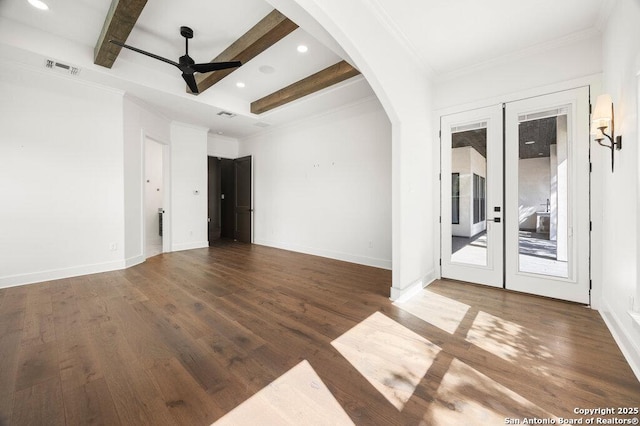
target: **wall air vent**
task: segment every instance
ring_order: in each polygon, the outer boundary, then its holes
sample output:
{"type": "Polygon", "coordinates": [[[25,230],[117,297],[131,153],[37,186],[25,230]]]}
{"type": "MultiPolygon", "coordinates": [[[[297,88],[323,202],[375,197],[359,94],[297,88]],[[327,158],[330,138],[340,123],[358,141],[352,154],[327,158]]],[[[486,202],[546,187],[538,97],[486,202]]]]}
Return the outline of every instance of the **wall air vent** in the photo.
{"type": "Polygon", "coordinates": [[[70,65],[66,64],[50,59],[45,59],[45,67],[61,73],[77,76],[80,72],[80,68],[70,65]]]}
{"type": "Polygon", "coordinates": [[[222,117],[231,118],[235,117],[236,115],[236,114],[226,111],[223,110],[223,111],[218,112],[217,115],[222,117]]]}

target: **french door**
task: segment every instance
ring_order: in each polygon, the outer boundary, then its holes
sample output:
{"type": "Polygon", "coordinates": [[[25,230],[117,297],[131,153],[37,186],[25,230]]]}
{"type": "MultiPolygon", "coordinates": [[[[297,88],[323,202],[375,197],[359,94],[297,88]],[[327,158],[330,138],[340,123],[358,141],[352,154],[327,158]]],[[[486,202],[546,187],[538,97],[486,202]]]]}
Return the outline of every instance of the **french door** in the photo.
{"type": "Polygon", "coordinates": [[[502,104],[463,113],[441,117],[441,192],[442,276],[455,279],[499,287],[503,287],[503,224],[499,221],[502,217],[503,191],[502,104]]]}
{"type": "Polygon", "coordinates": [[[582,303],[589,303],[589,89],[585,87],[441,117],[441,196],[442,276],[477,283],[582,303]]]}

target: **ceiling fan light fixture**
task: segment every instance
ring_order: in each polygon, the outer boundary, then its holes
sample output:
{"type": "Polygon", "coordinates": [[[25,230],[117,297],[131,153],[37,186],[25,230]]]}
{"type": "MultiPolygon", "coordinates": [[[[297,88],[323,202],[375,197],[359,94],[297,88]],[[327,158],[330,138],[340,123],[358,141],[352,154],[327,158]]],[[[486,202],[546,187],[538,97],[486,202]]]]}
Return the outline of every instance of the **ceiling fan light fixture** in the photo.
{"type": "Polygon", "coordinates": [[[40,10],[47,10],[49,9],[48,5],[41,0],[28,0],[29,4],[30,4],[34,7],[40,10]]]}

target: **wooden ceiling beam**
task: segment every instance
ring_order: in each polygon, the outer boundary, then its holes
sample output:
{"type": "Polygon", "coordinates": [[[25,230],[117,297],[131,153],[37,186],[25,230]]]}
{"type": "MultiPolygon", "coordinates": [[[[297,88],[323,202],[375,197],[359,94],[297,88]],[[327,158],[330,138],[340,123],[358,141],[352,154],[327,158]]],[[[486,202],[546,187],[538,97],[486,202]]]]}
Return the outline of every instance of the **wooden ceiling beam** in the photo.
{"type": "Polygon", "coordinates": [[[111,68],[120,52],[121,47],[109,42],[109,40],[116,40],[125,42],[129,35],[148,0],[113,0],[106,18],[100,35],[94,50],[94,63],[109,68],[111,68]]]}
{"type": "MultiPolygon", "coordinates": [[[[241,61],[243,64],[264,51],[298,28],[298,26],[281,13],[275,9],[266,16],[226,49],[210,62],[241,61]]],[[[200,94],[237,69],[233,68],[204,74],[196,74],[196,80],[200,94]]],[[[187,92],[191,92],[187,87],[187,92]]]]}
{"type": "Polygon", "coordinates": [[[344,60],[325,69],[292,84],[271,94],[266,96],[251,103],[250,109],[253,114],[260,114],[318,91],[358,75],[361,73],[344,60]]]}

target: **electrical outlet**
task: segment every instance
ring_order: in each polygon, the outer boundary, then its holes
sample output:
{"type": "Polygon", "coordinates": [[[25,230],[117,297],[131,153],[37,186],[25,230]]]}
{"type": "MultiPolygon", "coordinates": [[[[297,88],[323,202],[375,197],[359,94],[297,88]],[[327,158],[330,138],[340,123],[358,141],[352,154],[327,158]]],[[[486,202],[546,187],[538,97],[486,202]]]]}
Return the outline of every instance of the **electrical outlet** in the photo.
{"type": "Polygon", "coordinates": [[[110,250],[112,251],[116,251],[117,249],[117,243],[111,243],[110,246],[110,250]]]}

